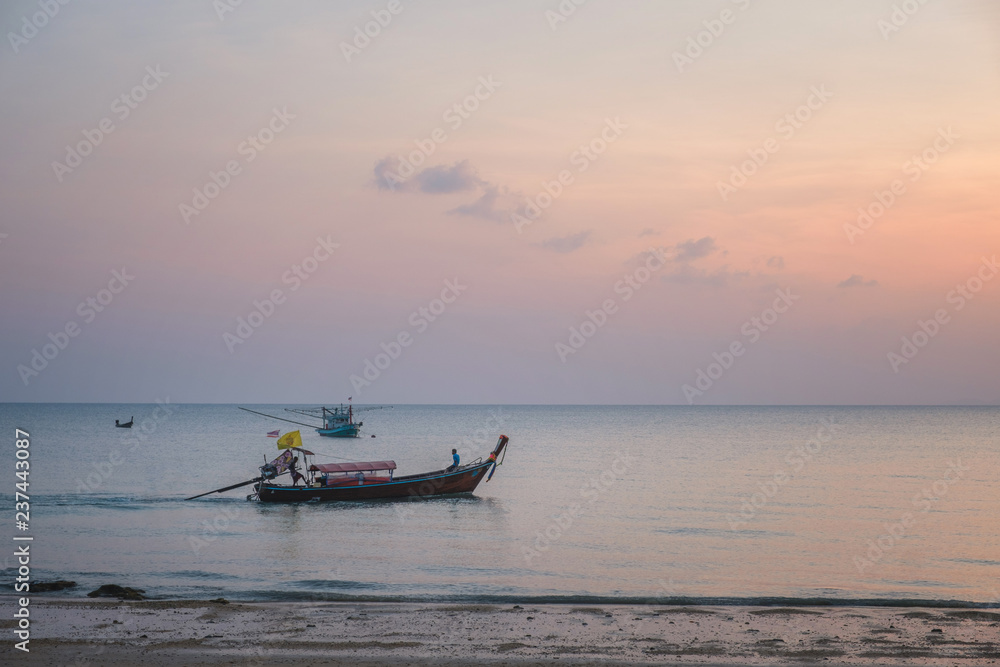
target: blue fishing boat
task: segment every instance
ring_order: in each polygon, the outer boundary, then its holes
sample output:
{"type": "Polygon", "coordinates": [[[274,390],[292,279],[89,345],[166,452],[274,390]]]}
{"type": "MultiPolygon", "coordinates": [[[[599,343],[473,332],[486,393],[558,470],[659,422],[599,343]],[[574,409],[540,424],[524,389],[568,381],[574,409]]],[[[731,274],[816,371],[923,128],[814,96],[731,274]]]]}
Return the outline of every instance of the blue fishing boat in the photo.
{"type": "Polygon", "coordinates": [[[320,407],[323,426],[316,429],[319,435],[329,437],[358,437],[360,428],[364,422],[354,423],[353,418],[353,408],[350,403],[345,409],[342,404],[338,407],[330,408],[320,407]]]}
{"type": "Polygon", "coordinates": [[[323,406],[306,408],[284,409],[288,412],[320,420],[320,424],[311,424],[275,416],[240,407],[240,409],[269,418],[297,424],[315,429],[319,435],[327,437],[348,438],[359,437],[359,432],[364,422],[354,422],[354,412],[361,412],[370,410],[383,409],[385,406],[372,406],[359,408],[355,410],[350,402],[346,407],[342,404],[334,407],[323,406]]]}
{"type": "Polygon", "coordinates": [[[354,422],[353,418],[354,414],[353,406],[349,403],[346,407],[342,404],[331,408],[324,406],[313,408],[287,409],[285,411],[306,416],[321,419],[321,425],[315,429],[319,435],[327,437],[348,438],[359,437],[359,432],[364,422],[354,422]]]}

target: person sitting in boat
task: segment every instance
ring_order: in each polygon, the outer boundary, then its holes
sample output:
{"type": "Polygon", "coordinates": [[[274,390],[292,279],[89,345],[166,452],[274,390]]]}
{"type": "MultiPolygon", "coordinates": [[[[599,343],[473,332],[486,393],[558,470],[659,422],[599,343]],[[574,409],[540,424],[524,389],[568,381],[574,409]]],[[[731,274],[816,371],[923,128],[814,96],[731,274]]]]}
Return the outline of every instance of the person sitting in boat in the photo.
{"type": "Polygon", "coordinates": [[[296,455],[289,464],[289,473],[291,474],[293,481],[293,486],[297,486],[300,479],[305,483],[305,478],[299,473],[297,469],[298,458],[296,455]]]}
{"type": "Polygon", "coordinates": [[[460,457],[457,452],[457,449],[452,448],[452,452],[453,464],[447,468],[446,467],[446,472],[449,472],[455,470],[459,467],[460,463],[460,457]]]}

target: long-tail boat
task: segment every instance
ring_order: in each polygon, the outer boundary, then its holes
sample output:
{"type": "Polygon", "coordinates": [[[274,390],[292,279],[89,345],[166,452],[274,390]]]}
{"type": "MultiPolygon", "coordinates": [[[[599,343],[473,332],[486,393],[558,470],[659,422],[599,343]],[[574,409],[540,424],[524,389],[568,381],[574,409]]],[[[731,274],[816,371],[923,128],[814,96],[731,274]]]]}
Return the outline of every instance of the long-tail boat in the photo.
{"type": "Polygon", "coordinates": [[[262,478],[258,482],[251,497],[266,502],[342,501],[434,496],[456,494],[471,494],[484,479],[488,481],[492,476],[496,466],[501,465],[508,437],[501,435],[494,449],[485,461],[481,459],[453,468],[399,477],[394,476],[396,465],[394,461],[307,464],[308,475],[303,486],[277,484],[272,481],[280,472],[269,464],[261,467],[262,478]]]}
{"type": "Polygon", "coordinates": [[[302,448],[289,448],[272,461],[260,467],[261,476],[250,480],[188,498],[188,500],[253,484],[255,492],[246,498],[263,502],[290,502],[343,501],[423,497],[473,493],[481,482],[491,480],[497,466],[503,463],[508,437],[501,434],[495,447],[486,460],[479,458],[469,463],[435,471],[399,477],[395,477],[396,463],[392,461],[383,461],[340,463],[307,463],[312,453],[302,448]],[[280,484],[272,481],[293,469],[296,473],[292,484],[280,484]],[[307,476],[301,476],[293,466],[299,454],[304,458],[307,476]]]}

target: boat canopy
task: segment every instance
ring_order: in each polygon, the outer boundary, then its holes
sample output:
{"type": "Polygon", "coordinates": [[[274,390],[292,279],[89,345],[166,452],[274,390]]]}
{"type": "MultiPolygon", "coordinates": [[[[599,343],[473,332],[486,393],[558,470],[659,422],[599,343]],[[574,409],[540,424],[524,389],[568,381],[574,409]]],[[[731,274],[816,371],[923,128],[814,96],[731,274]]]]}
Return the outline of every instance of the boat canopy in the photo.
{"type": "Polygon", "coordinates": [[[314,464],[309,467],[309,470],[314,472],[331,473],[370,472],[378,471],[393,470],[397,467],[395,461],[376,461],[374,462],[329,463],[327,464],[314,464]]]}

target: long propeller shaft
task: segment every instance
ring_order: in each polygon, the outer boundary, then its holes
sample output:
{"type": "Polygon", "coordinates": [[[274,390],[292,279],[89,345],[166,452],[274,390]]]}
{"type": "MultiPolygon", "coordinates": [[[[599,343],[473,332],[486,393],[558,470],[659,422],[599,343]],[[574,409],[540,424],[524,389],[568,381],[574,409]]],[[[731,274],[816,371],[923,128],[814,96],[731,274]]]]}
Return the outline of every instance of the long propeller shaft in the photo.
{"type": "Polygon", "coordinates": [[[187,500],[191,500],[215,493],[220,493],[261,481],[263,478],[259,477],[254,479],[243,482],[222,488],[200,494],[184,499],[187,500]]]}

